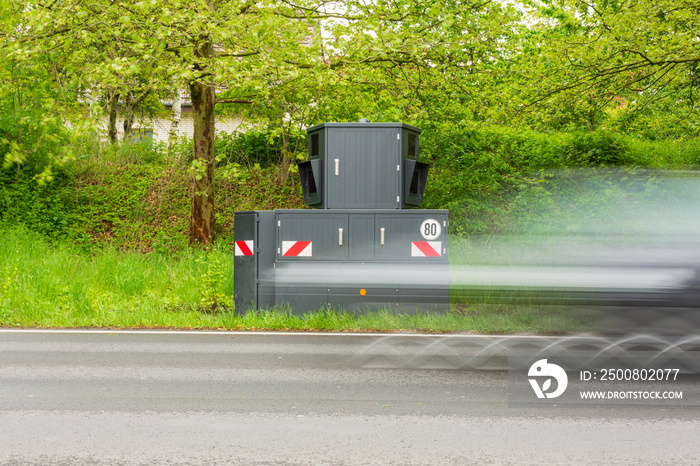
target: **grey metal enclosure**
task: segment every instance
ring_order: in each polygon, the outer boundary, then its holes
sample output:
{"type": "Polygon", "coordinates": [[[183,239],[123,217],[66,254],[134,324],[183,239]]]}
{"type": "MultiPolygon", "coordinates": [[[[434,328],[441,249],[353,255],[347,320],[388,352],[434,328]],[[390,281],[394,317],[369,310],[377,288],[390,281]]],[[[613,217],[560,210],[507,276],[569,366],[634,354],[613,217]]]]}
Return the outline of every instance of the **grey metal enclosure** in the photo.
{"type": "Polygon", "coordinates": [[[300,175],[307,205],[314,208],[331,209],[396,209],[420,206],[429,166],[418,161],[420,129],[402,123],[325,123],[308,129],[308,161],[300,164],[300,175]]]}
{"type": "Polygon", "coordinates": [[[398,123],[326,123],[309,129],[309,160],[298,166],[306,203],[315,209],[237,212],[235,216],[235,234],[234,283],[236,309],[240,312],[274,306],[290,306],[293,312],[303,312],[331,306],[355,311],[386,308],[407,311],[435,310],[444,312],[449,306],[448,252],[447,245],[448,210],[405,210],[421,204],[429,165],[419,162],[418,128],[398,123]]]}

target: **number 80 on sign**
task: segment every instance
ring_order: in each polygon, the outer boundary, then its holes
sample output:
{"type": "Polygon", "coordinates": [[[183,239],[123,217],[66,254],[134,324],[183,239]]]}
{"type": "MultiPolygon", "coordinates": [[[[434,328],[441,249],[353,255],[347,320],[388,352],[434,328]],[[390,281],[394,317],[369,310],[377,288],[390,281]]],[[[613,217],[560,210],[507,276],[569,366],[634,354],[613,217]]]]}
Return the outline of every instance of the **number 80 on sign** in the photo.
{"type": "Polygon", "coordinates": [[[438,221],[434,219],[430,218],[423,221],[420,226],[420,232],[422,237],[426,240],[434,240],[438,238],[441,234],[442,227],[438,221]]]}

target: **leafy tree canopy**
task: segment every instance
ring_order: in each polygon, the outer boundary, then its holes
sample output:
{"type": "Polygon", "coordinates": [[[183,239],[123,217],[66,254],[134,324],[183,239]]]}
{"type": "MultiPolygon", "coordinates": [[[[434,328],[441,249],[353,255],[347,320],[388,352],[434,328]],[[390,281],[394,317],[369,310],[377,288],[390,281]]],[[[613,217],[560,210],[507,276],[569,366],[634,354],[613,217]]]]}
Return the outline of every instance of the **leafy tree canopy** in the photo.
{"type": "Polygon", "coordinates": [[[573,123],[594,128],[610,117],[621,119],[621,129],[630,129],[629,114],[648,115],[649,110],[668,115],[670,105],[682,111],[676,113],[680,120],[697,119],[697,111],[700,46],[698,23],[699,2],[695,0],[638,0],[632,1],[532,0],[527,2],[530,24],[520,59],[521,87],[526,98],[518,99],[519,109],[538,109],[535,119],[573,123]]]}

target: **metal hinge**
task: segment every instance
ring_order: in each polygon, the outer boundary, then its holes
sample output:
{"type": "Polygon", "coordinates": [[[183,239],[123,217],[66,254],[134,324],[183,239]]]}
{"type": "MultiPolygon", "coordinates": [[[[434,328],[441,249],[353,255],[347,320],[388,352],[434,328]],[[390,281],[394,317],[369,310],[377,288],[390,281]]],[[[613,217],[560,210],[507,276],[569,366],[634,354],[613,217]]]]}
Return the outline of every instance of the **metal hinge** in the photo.
{"type": "Polygon", "coordinates": [[[400,166],[401,165],[397,164],[397,171],[400,171],[400,166]]]}
{"type": "Polygon", "coordinates": [[[400,133],[398,133],[397,136],[397,140],[400,140],[400,133]]]}

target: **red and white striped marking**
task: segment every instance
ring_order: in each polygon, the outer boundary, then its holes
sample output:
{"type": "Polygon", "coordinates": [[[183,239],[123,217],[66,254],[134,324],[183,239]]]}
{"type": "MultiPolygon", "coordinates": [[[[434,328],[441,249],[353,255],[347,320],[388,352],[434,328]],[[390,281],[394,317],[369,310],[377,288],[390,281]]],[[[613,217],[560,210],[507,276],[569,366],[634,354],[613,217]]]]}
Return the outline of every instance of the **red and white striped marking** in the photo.
{"type": "Polygon", "coordinates": [[[282,241],[282,256],[287,257],[312,257],[312,241],[282,241]]]}
{"type": "Polygon", "coordinates": [[[411,257],[440,257],[442,248],[440,241],[413,241],[411,247],[411,257]]]}
{"type": "Polygon", "coordinates": [[[254,244],[254,240],[247,240],[243,241],[235,241],[235,256],[253,256],[254,244]]]}

